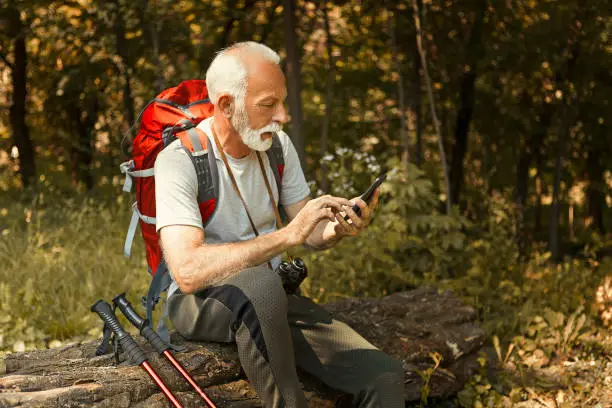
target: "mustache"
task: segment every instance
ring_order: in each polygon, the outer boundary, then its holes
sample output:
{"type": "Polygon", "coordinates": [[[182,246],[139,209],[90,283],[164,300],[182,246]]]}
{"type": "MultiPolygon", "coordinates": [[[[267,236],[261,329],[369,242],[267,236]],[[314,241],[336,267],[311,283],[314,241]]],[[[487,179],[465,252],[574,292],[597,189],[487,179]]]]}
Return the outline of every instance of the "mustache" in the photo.
{"type": "Polygon", "coordinates": [[[274,122],[261,128],[256,130],[259,134],[270,132],[274,133],[282,130],[282,126],[279,122],[274,122]]]}

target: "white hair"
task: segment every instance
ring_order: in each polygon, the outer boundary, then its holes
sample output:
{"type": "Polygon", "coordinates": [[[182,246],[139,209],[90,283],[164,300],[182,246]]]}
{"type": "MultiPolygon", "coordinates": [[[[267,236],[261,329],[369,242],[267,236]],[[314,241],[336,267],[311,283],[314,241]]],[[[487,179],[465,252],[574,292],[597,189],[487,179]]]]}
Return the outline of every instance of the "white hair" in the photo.
{"type": "Polygon", "coordinates": [[[237,104],[243,104],[246,92],[248,73],[247,68],[243,61],[243,56],[252,55],[258,56],[277,65],[281,62],[278,54],[267,46],[263,44],[252,41],[240,42],[218,52],[209,67],[206,73],[206,81],[209,97],[211,102],[216,105],[220,94],[227,93],[231,95],[237,104]]]}

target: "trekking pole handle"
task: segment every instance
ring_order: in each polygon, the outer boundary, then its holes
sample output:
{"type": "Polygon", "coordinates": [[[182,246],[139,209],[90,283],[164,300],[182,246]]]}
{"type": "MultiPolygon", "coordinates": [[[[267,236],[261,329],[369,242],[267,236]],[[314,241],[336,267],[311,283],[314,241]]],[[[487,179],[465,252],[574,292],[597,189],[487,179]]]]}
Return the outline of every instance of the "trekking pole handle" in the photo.
{"type": "Polygon", "coordinates": [[[113,303],[126,317],[140,332],[155,349],[160,354],[171,348],[159,336],[148,323],[148,320],[141,317],[132,306],[125,296],[125,293],[122,293],[113,299],[113,303]]]}
{"type": "Polygon", "coordinates": [[[91,311],[97,313],[104,322],[114,333],[123,349],[127,355],[129,360],[140,366],[147,361],[146,356],[135,341],[123,328],[116,317],[109,303],[100,298],[91,308],[91,311]]]}
{"type": "Polygon", "coordinates": [[[140,316],[138,314],[133,308],[130,303],[127,299],[124,292],[115,297],[112,302],[116,307],[120,309],[125,316],[134,326],[140,330],[143,326],[147,324],[147,321],[140,316]]]}

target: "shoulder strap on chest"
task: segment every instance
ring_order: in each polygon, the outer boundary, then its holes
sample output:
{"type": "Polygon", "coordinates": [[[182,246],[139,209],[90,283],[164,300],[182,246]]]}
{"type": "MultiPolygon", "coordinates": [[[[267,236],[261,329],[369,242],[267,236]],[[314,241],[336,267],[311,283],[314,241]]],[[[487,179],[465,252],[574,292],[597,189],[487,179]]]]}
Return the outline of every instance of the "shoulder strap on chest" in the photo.
{"type": "Polygon", "coordinates": [[[181,141],[183,148],[192,162],[196,171],[198,187],[198,196],[197,201],[201,209],[204,204],[208,210],[204,212],[206,216],[203,220],[204,226],[214,211],[219,193],[219,178],[216,160],[214,150],[210,147],[211,143],[205,132],[195,127],[176,135],[181,141]]]}
{"type": "Polygon", "coordinates": [[[285,162],[284,160],[283,147],[280,141],[280,139],[277,133],[274,133],[272,140],[273,142],[271,148],[266,151],[270,164],[272,168],[275,179],[277,186],[278,191],[280,197],[282,182],[282,177],[284,170],[285,162]]]}

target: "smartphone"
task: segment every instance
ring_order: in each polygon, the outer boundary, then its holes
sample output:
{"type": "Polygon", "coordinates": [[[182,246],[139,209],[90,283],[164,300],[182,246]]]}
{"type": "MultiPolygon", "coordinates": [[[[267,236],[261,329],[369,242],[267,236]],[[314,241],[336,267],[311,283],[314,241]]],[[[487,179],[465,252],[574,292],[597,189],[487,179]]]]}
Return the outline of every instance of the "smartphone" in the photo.
{"type": "MultiPolygon", "coordinates": [[[[375,180],[368,188],[360,197],[364,201],[368,204],[372,197],[375,191],[386,178],[388,174],[384,173],[375,179],[375,180]]],[[[360,212],[361,208],[355,204],[352,208],[355,213],[360,217],[360,212]]],[[[343,218],[348,221],[351,218],[347,215],[343,218]]]]}

